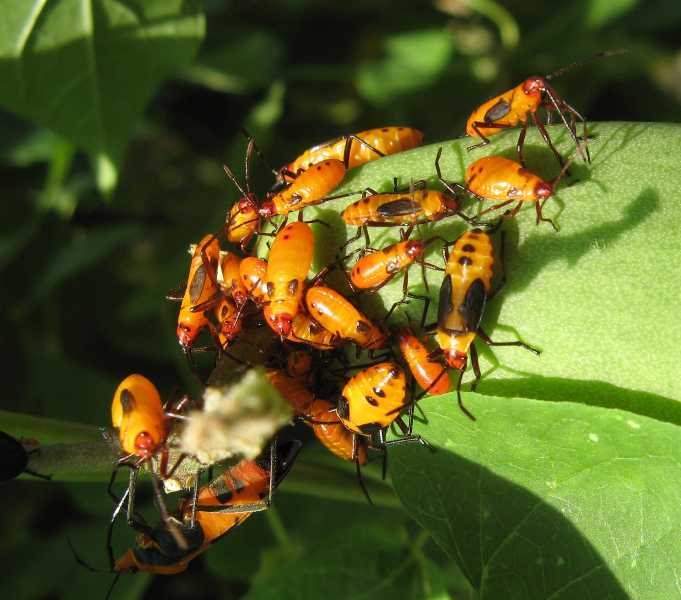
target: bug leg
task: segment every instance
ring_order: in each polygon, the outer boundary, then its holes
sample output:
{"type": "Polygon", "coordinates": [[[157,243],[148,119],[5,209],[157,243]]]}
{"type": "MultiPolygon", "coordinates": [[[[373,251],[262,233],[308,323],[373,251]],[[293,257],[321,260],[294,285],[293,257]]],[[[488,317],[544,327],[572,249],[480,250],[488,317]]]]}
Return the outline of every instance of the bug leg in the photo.
{"type": "Polygon", "coordinates": [[[462,380],[465,369],[465,364],[464,367],[461,369],[459,371],[456,388],[458,405],[461,410],[470,420],[475,421],[476,419],[470,411],[464,406],[461,395],[461,388],[462,380]]]}
{"type": "Polygon", "coordinates": [[[527,122],[522,124],[519,136],[516,147],[520,164],[525,168],[525,162],[523,152],[524,143],[528,127],[527,122]]]}
{"type": "Polygon", "coordinates": [[[495,342],[489,338],[489,336],[480,328],[478,328],[477,333],[478,337],[486,344],[489,346],[516,346],[524,348],[536,355],[540,355],[541,351],[519,340],[515,341],[503,342],[495,342]]]}
{"type": "Polygon", "coordinates": [[[361,470],[361,466],[359,460],[359,440],[357,434],[353,433],[352,436],[352,459],[355,464],[356,468],[356,474],[359,485],[365,497],[370,505],[373,505],[373,502],[370,496],[362,477],[361,470]]]}
{"type": "Polygon", "coordinates": [[[561,169],[565,166],[565,161],[562,156],[557,150],[554,145],[544,125],[541,121],[538,116],[536,113],[532,113],[532,118],[544,141],[549,147],[553,153],[561,168],[561,169]]]}
{"type": "Polygon", "coordinates": [[[475,149],[483,147],[490,144],[490,140],[482,133],[479,127],[481,125],[485,125],[484,123],[478,122],[474,122],[472,125],[473,130],[476,132],[477,136],[481,138],[481,142],[471,146],[467,147],[467,151],[471,151],[475,149]]]}
{"type": "Polygon", "coordinates": [[[188,550],[188,544],[185,538],[182,534],[175,519],[171,517],[167,510],[161,489],[161,485],[157,476],[152,472],[152,485],[156,504],[162,519],[168,530],[181,550],[188,550]]]}
{"type": "Polygon", "coordinates": [[[475,391],[476,388],[481,378],[481,371],[479,365],[479,360],[477,350],[473,343],[470,347],[470,351],[471,363],[474,374],[474,379],[471,385],[471,391],[475,391]]]}
{"type": "Polygon", "coordinates": [[[545,201],[541,205],[539,201],[535,201],[536,218],[536,222],[537,226],[540,222],[546,222],[550,223],[556,233],[559,229],[558,228],[552,219],[544,217],[542,212],[543,210],[543,206],[546,201],[545,201]]]}

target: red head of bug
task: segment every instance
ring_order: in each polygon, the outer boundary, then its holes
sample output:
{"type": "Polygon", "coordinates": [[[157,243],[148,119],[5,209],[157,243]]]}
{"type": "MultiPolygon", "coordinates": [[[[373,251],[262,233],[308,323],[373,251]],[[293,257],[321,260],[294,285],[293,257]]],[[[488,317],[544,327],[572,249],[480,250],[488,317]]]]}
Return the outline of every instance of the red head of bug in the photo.
{"type": "Polygon", "coordinates": [[[135,454],[144,459],[148,459],[155,454],[157,444],[154,441],[151,435],[146,431],[141,431],[135,438],[134,444],[135,454]]]}
{"type": "Polygon", "coordinates": [[[425,244],[418,240],[411,240],[407,242],[406,249],[406,253],[410,258],[414,259],[423,254],[425,248],[425,244]]]}
{"type": "Polygon", "coordinates": [[[535,77],[530,77],[525,80],[522,85],[522,89],[525,94],[529,96],[539,96],[542,92],[546,90],[548,85],[546,81],[543,77],[533,76],[535,77]]]}

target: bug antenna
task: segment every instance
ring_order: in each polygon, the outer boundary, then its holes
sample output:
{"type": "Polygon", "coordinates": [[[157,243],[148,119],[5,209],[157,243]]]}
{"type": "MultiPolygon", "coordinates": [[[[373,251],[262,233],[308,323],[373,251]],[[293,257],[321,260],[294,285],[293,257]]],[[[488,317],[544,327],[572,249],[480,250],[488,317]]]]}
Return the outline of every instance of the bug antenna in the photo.
{"type": "Polygon", "coordinates": [[[79,556],[71,540],[67,536],[67,542],[71,552],[73,556],[77,563],[89,571],[95,573],[106,573],[110,571],[99,569],[92,566],[79,556]]]}
{"type": "Polygon", "coordinates": [[[543,77],[549,81],[566,73],[576,68],[598,59],[624,54],[628,52],[628,48],[620,48],[618,49],[610,49],[599,52],[583,60],[574,62],[551,73],[543,77]]]}

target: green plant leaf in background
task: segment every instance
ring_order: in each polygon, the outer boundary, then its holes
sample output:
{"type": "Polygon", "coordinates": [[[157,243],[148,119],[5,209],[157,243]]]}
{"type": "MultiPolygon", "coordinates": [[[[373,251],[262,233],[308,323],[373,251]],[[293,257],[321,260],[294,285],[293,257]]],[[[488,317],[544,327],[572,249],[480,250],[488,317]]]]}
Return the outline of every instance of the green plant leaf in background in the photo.
{"type": "Polygon", "coordinates": [[[452,34],[446,30],[428,30],[397,34],[385,39],[385,56],[377,60],[367,62],[359,66],[357,77],[357,83],[360,94],[372,103],[383,105],[402,95],[416,92],[431,85],[444,71],[448,65],[454,49],[454,39],[452,34]]]}
{"type": "Polygon", "coordinates": [[[162,81],[186,65],[193,58],[203,37],[204,25],[201,3],[195,0],[64,0],[49,2],[45,0],[1,0],[0,6],[5,24],[0,33],[0,74],[3,84],[0,94],[0,105],[57,132],[90,154],[97,168],[99,186],[109,191],[115,183],[117,170],[139,115],[162,81]]]}

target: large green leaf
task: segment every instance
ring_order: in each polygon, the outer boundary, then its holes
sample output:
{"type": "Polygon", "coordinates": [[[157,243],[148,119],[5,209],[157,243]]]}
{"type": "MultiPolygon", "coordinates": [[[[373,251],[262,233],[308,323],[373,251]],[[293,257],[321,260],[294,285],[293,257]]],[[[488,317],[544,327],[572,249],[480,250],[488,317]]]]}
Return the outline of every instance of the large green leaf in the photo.
{"type": "Polygon", "coordinates": [[[399,496],[414,518],[430,531],[443,548],[457,561],[482,599],[549,598],[553,600],[579,598],[639,599],[678,598],[679,524],[681,517],[679,486],[681,475],[681,434],[676,426],[622,411],[569,403],[554,403],[466,394],[466,401],[479,418],[474,424],[458,412],[455,397],[430,398],[422,403],[429,424],[417,428],[437,449],[432,453],[416,447],[395,449],[391,456],[393,480],[399,496]]]}
{"type": "MultiPolygon", "coordinates": [[[[544,212],[561,226],[558,234],[548,225],[535,226],[532,206],[504,225],[506,286],[488,305],[483,326],[495,341],[516,339],[515,327],[523,340],[543,350],[540,358],[519,348],[499,348],[493,354],[480,344],[483,381],[478,390],[497,395],[572,401],[620,408],[681,424],[678,339],[681,331],[676,305],[681,297],[681,281],[677,268],[681,242],[676,232],[681,221],[679,154],[681,150],[681,125],[605,123],[592,125],[591,165],[573,164],[570,185],[560,185],[557,194],[547,204],[544,212]]],[[[464,167],[482,155],[496,153],[513,156],[517,132],[500,135],[488,148],[467,153],[468,139],[443,142],[382,159],[351,172],[339,192],[362,189],[369,186],[382,191],[391,190],[394,175],[405,185],[424,178],[434,182],[434,159],[439,146],[444,149],[441,163],[445,179],[462,181],[464,167]]],[[[322,218],[331,228],[314,225],[319,244],[315,268],[320,268],[334,258],[339,244],[355,233],[355,227],[345,227],[339,216],[340,210],[356,197],[325,203],[306,211],[306,218],[322,218]]],[[[557,164],[537,135],[527,135],[526,152],[528,167],[548,177],[557,175],[557,164]]],[[[358,298],[359,304],[376,317],[403,295],[400,276],[376,294],[358,298]]],[[[418,231],[422,238],[436,233],[452,240],[467,228],[462,220],[452,217],[418,231]]],[[[380,247],[397,238],[394,228],[374,228],[370,230],[373,247],[380,247]]],[[[442,273],[427,271],[432,301],[428,320],[433,322],[442,273]]],[[[417,293],[426,293],[417,268],[411,268],[410,288],[417,293]]],[[[413,300],[405,307],[416,323],[421,316],[422,303],[413,300]]],[[[561,129],[554,128],[551,135],[561,140],[557,146],[567,153],[571,147],[561,129]]],[[[432,244],[427,259],[442,265],[439,243],[432,244]]],[[[469,213],[474,212],[475,204],[464,208],[469,213]]]]}
{"type": "Polygon", "coordinates": [[[6,108],[62,134],[93,157],[99,167],[100,183],[111,185],[115,168],[122,160],[126,144],[135,127],[138,116],[162,81],[190,62],[205,32],[201,3],[196,0],[64,0],[49,2],[45,0],[1,0],[0,5],[4,25],[0,30],[0,74],[3,84],[0,94],[0,103],[6,108]]]}
{"type": "MultiPolygon", "coordinates": [[[[516,339],[515,326],[524,340],[542,349],[540,358],[517,348],[496,348],[493,355],[481,343],[483,379],[478,389],[486,395],[464,393],[464,402],[478,419],[474,424],[457,409],[455,394],[420,402],[427,422],[415,428],[437,448],[433,454],[419,447],[398,447],[391,454],[391,470],[396,491],[408,510],[456,560],[482,598],[679,598],[677,583],[680,461],[681,425],[678,340],[681,330],[676,308],[681,295],[681,279],[678,274],[681,175],[677,166],[681,149],[681,127],[675,125],[604,123],[591,126],[591,165],[574,163],[569,181],[546,206],[546,213],[561,225],[558,234],[545,224],[535,227],[533,210],[526,210],[505,225],[507,285],[489,305],[483,325],[495,340],[516,339]]],[[[433,178],[436,149],[442,145],[444,177],[461,182],[464,168],[482,154],[502,153],[512,157],[517,133],[509,131],[485,149],[467,153],[468,140],[441,143],[376,162],[352,174],[343,189],[390,188],[393,175],[406,185],[412,180],[433,178]]],[[[547,150],[534,135],[527,148],[528,167],[550,178],[559,169],[547,150]]],[[[349,202],[344,199],[309,212],[331,223],[337,243],[355,232],[337,222],[337,210],[349,202]]],[[[376,314],[401,296],[401,280],[361,302],[376,314]]],[[[435,232],[452,240],[466,228],[454,217],[421,230],[422,238],[435,232]]],[[[396,236],[391,230],[372,230],[373,246],[380,247],[396,236]]],[[[442,274],[429,271],[430,294],[435,301],[442,274]]],[[[571,152],[565,135],[553,129],[563,151],[571,152]]],[[[415,268],[411,289],[425,291],[415,268]]],[[[416,320],[422,308],[412,301],[407,308],[416,320]]],[[[427,258],[438,263],[438,247],[427,258]]],[[[328,261],[336,246],[332,247],[319,262],[328,261]]]]}

